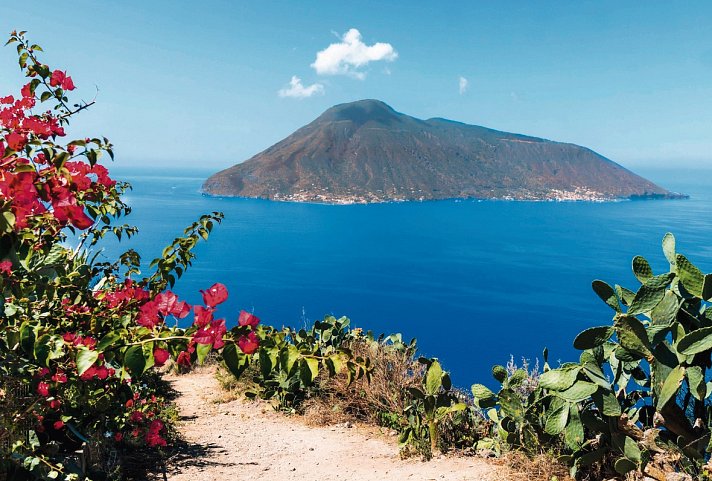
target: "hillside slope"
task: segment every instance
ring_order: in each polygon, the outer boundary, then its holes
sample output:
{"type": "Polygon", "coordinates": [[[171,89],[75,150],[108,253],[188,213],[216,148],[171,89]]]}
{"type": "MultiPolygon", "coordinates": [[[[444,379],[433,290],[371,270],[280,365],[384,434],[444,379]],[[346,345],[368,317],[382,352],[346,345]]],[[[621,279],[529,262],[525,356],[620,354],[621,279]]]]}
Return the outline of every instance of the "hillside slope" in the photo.
{"type": "Polygon", "coordinates": [[[281,200],[345,203],[456,198],[599,200],[621,198],[664,198],[677,196],[585,147],[499,131],[438,118],[422,120],[399,113],[378,100],[363,100],[332,107],[315,120],[276,144],[248,160],[213,175],[203,185],[204,192],[212,195],[254,197],[281,200]]]}

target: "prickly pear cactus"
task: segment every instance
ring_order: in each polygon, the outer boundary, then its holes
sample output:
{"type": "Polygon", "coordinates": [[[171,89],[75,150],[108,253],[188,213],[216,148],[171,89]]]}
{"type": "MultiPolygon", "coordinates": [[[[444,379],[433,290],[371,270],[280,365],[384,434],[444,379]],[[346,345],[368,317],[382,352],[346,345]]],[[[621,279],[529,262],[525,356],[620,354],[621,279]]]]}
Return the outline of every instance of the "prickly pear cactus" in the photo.
{"type": "Polygon", "coordinates": [[[712,417],[712,385],[708,371],[712,366],[712,312],[708,303],[712,298],[712,275],[703,273],[683,255],[677,252],[673,235],[667,233],[663,240],[663,252],[669,264],[669,271],[656,274],[646,259],[637,255],[632,262],[633,273],[641,285],[634,291],[598,280],[593,282],[593,290],[613,311],[612,324],[587,328],[574,339],[574,347],[582,351],[578,363],[568,363],[551,370],[547,365],[539,380],[539,388],[526,399],[513,399],[510,379],[504,379],[501,367],[496,367],[492,374],[504,385],[497,395],[482,385],[473,385],[473,394],[480,407],[490,409],[489,416],[497,423],[501,438],[511,445],[520,445],[530,450],[537,446],[563,442],[569,454],[564,457],[571,465],[573,475],[596,463],[604,463],[621,475],[634,471],[645,472],[661,452],[678,460],[678,467],[699,475],[712,450],[710,424],[712,417]]]}

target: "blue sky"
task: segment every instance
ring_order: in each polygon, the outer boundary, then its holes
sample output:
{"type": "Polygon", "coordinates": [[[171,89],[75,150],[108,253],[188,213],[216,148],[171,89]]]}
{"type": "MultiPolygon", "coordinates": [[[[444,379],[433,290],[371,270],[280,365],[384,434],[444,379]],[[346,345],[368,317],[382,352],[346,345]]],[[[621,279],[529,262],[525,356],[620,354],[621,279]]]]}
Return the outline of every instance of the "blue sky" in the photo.
{"type": "MultiPolygon", "coordinates": [[[[399,2],[386,0],[349,2],[285,2],[85,0],[58,3],[36,0],[30,9],[20,2],[0,3],[0,31],[23,29],[46,50],[44,60],[52,66],[66,68],[74,78],[80,97],[92,99],[98,87],[98,105],[75,122],[74,133],[105,135],[115,142],[119,165],[227,167],[254,155],[308,122],[334,104],[365,98],[381,99],[399,111],[422,118],[439,117],[584,145],[630,168],[676,165],[712,167],[712,2],[528,1],[399,2]],[[338,51],[328,51],[328,62],[315,69],[316,55],[332,44],[342,43],[350,28],[360,32],[361,52],[341,51],[352,63],[339,63],[338,51]],[[305,98],[279,96],[279,91],[288,89],[293,76],[300,78],[305,98]],[[375,50],[362,49],[385,43],[375,50]]],[[[12,48],[0,49],[0,92],[18,88],[21,80],[12,48]]]]}

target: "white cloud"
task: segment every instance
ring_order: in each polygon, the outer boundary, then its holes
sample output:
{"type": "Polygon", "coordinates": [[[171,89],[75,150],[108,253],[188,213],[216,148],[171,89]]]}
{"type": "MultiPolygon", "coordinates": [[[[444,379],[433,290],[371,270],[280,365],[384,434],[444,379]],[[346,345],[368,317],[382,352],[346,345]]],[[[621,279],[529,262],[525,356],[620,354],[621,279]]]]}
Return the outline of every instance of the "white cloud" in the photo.
{"type": "Polygon", "coordinates": [[[459,92],[461,96],[463,94],[468,90],[469,86],[469,81],[465,77],[461,76],[459,78],[459,92]]]}
{"type": "Polygon", "coordinates": [[[279,90],[277,94],[281,97],[302,98],[307,98],[317,94],[324,94],[324,86],[319,83],[315,83],[306,87],[302,83],[301,79],[296,76],[292,76],[289,85],[279,90]]]}
{"type": "Polygon", "coordinates": [[[394,61],[398,55],[391,44],[378,42],[368,47],[362,40],[361,33],[353,27],[341,37],[341,42],[332,44],[317,53],[315,62],[310,65],[320,75],[348,75],[360,79],[365,78],[365,73],[359,69],[371,62],[380,61],[394,61]]]}

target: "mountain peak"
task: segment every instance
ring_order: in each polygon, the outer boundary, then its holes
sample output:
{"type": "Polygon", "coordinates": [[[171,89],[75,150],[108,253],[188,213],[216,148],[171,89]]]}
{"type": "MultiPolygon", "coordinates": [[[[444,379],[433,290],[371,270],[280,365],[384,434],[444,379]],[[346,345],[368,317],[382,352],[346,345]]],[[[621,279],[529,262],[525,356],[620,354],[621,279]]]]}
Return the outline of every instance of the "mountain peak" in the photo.
{"type": "Polygon", "coordinates": [[[386,124],[390,124],[399,121],[402,116],[386,103],[379,100],[371,99],[365,99],[357,101],[335,105],[324,112],[317,120],[323,122],[329,122],[348,121],[360,125],[370,121],[386,124]]]}

